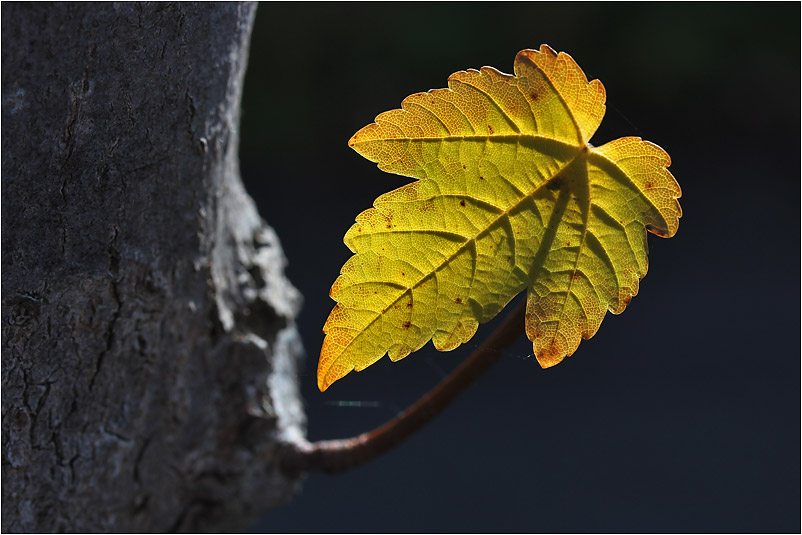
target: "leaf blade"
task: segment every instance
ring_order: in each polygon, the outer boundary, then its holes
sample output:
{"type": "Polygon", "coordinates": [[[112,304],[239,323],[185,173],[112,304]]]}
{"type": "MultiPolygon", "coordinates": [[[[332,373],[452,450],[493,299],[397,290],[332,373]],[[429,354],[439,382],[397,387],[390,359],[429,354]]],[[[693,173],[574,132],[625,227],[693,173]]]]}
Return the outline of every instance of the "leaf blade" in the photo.
{"type": "Polygon", "coordinates": [[[490,320],[519,292],[528,288],[526,330],[542,366],[554,365],[596,332],[607,310],[620,313],[635,293],[646,268],[645,227],[668,236],[677,231],[679,187],[665,168],[671,163],[663,149],[637,138],[623,138],[594,149],[586,144],[604,114],[604,89],[599,81],[589,82],[571,57],[542,45],[540,51],[523,50],[516,56],[514,77],[488,67],[455,73],[449,79],[449,88],[414,94],[404,100],[401,109],[385,112],[354,135],[348,144],[383,170],[419,179],[378,198],[373,207],[360,214],[344,240],[355,255],[345,264],[329,295],[338,302],[324,326],[325,338],[317,373],[321,391],[353,369],[362,370],[386,354],[397,361],[432,340],[437,350],[450,350],[472,338],[479,324],[490,320]]]}

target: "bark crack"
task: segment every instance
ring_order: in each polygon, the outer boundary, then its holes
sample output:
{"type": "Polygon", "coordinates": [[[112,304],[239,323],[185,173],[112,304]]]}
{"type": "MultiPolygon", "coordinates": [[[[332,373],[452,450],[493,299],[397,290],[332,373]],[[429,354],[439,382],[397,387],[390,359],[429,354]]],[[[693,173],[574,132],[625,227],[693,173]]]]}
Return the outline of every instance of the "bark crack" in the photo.
{"type": "Polygon", "coordinates": [[[96,362],[94,371],[89,382],[89,390],[92,391],[97,377],[107,354],[112,351],[115,339],[115,329],[121,314],[122,306],[122,301],[119,286],[119,270],[120,256],[119,252],[115,247],[119,231],[116,225],[113,228],[114,234],[112,239],[107,248],[107,252],[109,257],[108,271],[111,277],[109,284],[110,294],[115,307],[107,328],[105,338],[105,347],[98,357],[96,362]]]}

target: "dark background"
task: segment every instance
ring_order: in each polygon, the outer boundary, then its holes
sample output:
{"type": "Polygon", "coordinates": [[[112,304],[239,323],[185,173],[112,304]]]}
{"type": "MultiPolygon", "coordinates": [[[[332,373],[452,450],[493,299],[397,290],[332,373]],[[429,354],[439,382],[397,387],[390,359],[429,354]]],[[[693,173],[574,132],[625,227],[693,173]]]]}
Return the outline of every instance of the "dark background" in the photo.
{"type": "Polygon", "coordinates": [[[430,345],[397,364],[386,358],[361,373],[352,373],[322,394],[316,389],[315,372],[324,322],[333,304],[327,292],[350,253],[341,240],[356,216],[379,195],[410,180],[382,172],[347,147],[349,136],[412,93],[442,87],[451,72],[488,65],[510,73],[516,52],[545,43],[572,55],[590,78],[601,78],[608,92],[608,113],[593,141],[598,145],[624,135],[639,135],[664,147],[674,160],[671,169],[682,186],[684,215],[677,236],[667,241],[650,235],[650,269],[638,295],[622,316],[607,315],[598,334],[558,367],[541,370],[524,335],[495,367],[431,425],[382,458],[342,476],[311,475],[288,507],[265,514],[253,530],[288,532],[800,532],[800,4],[606,4],[547,3],[267,4],[259,7],[244,97],[241,156],[243,174],[264,218],[278,231],[289,261],[287,273],[306,299],[298,323],[308,355],[302,382],[312,440],[350,436],[376,426],[413,402],[465,357],[493,327],[483,326],[474,340],[451,353],[437,353],[430,345]],[[336,401],[368,401],[362,408],[336,406],[336,401]]]}

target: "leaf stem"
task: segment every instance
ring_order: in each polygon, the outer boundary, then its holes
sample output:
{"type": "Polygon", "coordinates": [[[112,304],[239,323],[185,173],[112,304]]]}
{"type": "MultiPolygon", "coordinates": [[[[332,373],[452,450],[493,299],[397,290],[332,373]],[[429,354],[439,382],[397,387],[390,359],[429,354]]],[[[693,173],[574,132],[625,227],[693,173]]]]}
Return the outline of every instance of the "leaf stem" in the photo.
{"type": "Polygon", "coordinates": [[[316,471],[332,474],[346,471],[367,462],[398,445],[437,416],[463,393],[468,387],[494,364],[521,333],[526,307],[525,298],[515,308],[471,356],[435,387],[403,412],[375,429],[351,438],[319,441],[312,443],[305,441],[284,444],[281,453],[281,467],[284,472],[291,474],[316,471]]]}

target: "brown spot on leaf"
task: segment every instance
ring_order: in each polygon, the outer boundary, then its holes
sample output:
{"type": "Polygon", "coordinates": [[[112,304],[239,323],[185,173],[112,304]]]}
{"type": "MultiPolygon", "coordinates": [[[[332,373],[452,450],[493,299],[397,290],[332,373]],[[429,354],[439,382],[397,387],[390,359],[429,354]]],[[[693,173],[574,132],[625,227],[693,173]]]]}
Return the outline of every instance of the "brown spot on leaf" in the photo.
{"type": "Polygon", "coordinates": [[[413,307],[413,303],[412,302],[408,302],[406,305],[407,310],[408,309],[411,309],[413,307]]]}
{"type": "Polygon", "coordinates": [[[539,98],[539,94],[535,91],[531,91],[529,94],[530,98],[534,101],[538,99],[539,98]]]}
{"type": "Polygon", "coordinates": [[[462,303],[462,299],[459,297],[458,297],[454,299],[455,303],[460,304],[462,303]]]}
{"type": "Polygon", "coordinates": [[[560,356],[561,352],[555,340],[552,338],[546,347],[536,354],[536,357],[538,361],[543,368],[547,368],[556,365],[561,360],[560,356]]]}
{"type": "Polygon", "coordinates": [[[487,126],[488,130],[491,135],[494,134],[494,130],[492,126],[493,125],[488,124],[487,126]]]}
{"type": "Polygon", "coordinates": [[[466,205],[465,200],[460,200],[460,206],[465,207],[466,205]]]}
{"type": "Polygon", "coordinates": [[[572,275],[572,280],[578,280],[581,276],[578,272],[574,272],[572,275]]]}
{"type": "Polygon", "coordinates": [[[480,181],[481,180],[485,180],[486,179],[482,176],[479,176],[480,181]]]}
{"type": "Polygon", "coordinates": [[[392,228],[392,224],[390,223],[389,222],[386,226],[386,228],[390,229],[392,228]]]}
{"type": "Polygon", "coordinates": [[[409,329],[411,326],[411,322],[407,321],[403,323],[402,326],[405,329],[409,329]]]}
{"type": "Polygon", "coordinates": [[[559,190],[563,186],[564,180],[562,177],[558,176],[550,180],[546,185],[547,189],[554,191],[559,190]]]}
{"type": "Polygon", "coordinates": [[[646,189],[651,189],[654,187],[654,183],[650,180],[647,180],[644,185],[646,189]]]}

